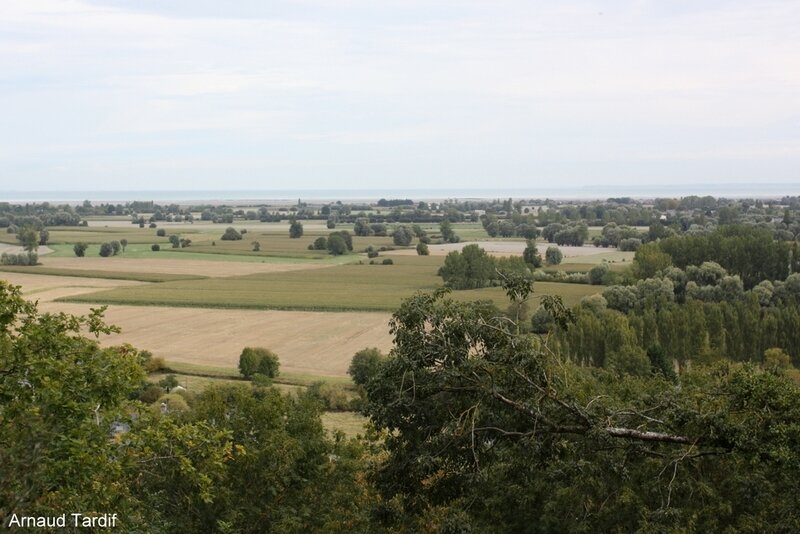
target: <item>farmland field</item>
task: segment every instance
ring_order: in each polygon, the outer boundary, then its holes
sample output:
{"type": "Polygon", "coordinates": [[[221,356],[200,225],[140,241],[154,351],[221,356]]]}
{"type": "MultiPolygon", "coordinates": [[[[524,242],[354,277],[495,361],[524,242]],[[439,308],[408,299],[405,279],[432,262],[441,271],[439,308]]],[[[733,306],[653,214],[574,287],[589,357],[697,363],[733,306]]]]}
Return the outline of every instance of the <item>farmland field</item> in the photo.
{"type": "MultiPolygon", "coordinates": [[[[128,343],[164,358],[169,362],[178,362],[232,369],[236,368],[241,350],[247,346],[265,346],[276,352],[281,360],[281,372],[327,376],[345,376],[353,354],[362,348],[374,346],[386,352],[392,346],[388,329],[389,313],[324,313],[256,310],[231,310],[129,306],[115,305],[108,307],[105,320],[122,328],[122,333],[102,337],[101,342],[105,345],[128,343]]],[[[82,314],[88,312],[89,305],[54,302],[40,303],[40,310],[82,314]]]]}
{"type": "MultiPolygon", "coordinates": [[[[354,310],[379,311],[392,311],[416,291],[429,291],[441,286],[441,278],[436,274],[443,257],[394,257],[395,265],[347,264],[314,271],[312,276],[303,271],[247,275],[227,278],[168,282],[156,285],[133,288],[121,288],[71,298],[72,301],[97,303],[205,307],[331,311],[354,310]]],[[[541,282],[534,285],[535,293],[541,295],[550,294],[561,295],[567,305],[576,304],[582,297],[598,292],[596,287],[574,284],[541,282]]],[[[487,299],[502,307],[509,303],[500,287],[453,292],[453,298],[464,301],[487,299]]]]}
{"type": "MultiPolygon", "coordinates": [[[[238,222],[234,225],[205,223],[159,223],[159,228],[193,241],[189,248],[172,249],[167,237],[156,237],[156,229],[137,227],[124,218],[91,220],[89,227],[59,227],[50,229],[49,249],[42,249],[39,267],[0,266],[0,278],[22,285],[26,295],[39,300],[42,311],[82,314],[98,304],[108,304],[107,321],[122,328],[122,333],[100,338],[104,345],[130,343],[166,359],[171,368],[192,375],[235,377],[239,353],[244,346],[265,346],[278,353],[281,361],[281,381],[301,385],[320,379],[349,382],[346,371],[354,352],[371,345],[388,352],[392,342],[388,330],[389,314],[416,291],[431,291],[443,285],[437,272],[444,260],[443,254],[466,244],[431,245],[432,256],[421,257],[411,248],[384,251],[371,266],[364,254],[333,255],[307,248],[316,238],[330,233],[323,222],[304,222],[305,233],[301,239],[289,239],[287,223],[238,222]],[[126,251],[117,256],[99,257],[99,243],[127,239],[126,251]],[[240,241],[224,241],[219,239],[227,226],[249,230],[240,241]],[[73,244],[80,241],[89,244],[85,257],[74,257],[73,244]],[[153,242],[161,245],[161,251],[151,251],[153,242]],[[259,241],[260,251],[254,251],[252,241],[259,241]],[[395,264],[381,265],[388,256],[395,264]]],[[[519,239],[488,239],[480,223],[460,223],[454,226],[461,239],[481,239],[481,245],[499,254],[520,254],[526,243],[519,239]]],[[[570,305],[599,290],[596,286],[543,282],[536,282],[532,308],[538,295],[558,294],[570,305]]],[[[619,253],[580,246],[560,269],[584,270],[619,253]]],[[[452,292],[452,297],[461,301],[488,299],[503,309],[509,304],[501,287],[452,292]]],[[[363,251],[367,246],[393,248],[391,237],[353,237],[355,252],[363,251]]],[[[422,224],[431,235],[439,231],[437,224],[422,224]]],[[[197,385],[209,380],[196,377],[185,379],[197,385]]],[[[9,250],[14,236],[4,236],[9,250]]],[[[337,229],[352,229],[352,225],[339,225],[337,229]]]]}

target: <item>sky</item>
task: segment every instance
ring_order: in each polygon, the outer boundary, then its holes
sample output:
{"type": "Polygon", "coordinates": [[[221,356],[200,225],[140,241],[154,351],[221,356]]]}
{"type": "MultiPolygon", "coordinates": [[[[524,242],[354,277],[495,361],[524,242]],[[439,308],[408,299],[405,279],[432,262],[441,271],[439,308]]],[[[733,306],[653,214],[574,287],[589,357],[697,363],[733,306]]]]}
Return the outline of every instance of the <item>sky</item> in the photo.
{"type": "Polygon", "coordinates": [[[338,0],[259,1],[249,0],[1,0],[0,5],[0,190],[288,189],[519,188],[608,185],[800,183],[800,3],[796,1],[692,1],[338,0]]]}

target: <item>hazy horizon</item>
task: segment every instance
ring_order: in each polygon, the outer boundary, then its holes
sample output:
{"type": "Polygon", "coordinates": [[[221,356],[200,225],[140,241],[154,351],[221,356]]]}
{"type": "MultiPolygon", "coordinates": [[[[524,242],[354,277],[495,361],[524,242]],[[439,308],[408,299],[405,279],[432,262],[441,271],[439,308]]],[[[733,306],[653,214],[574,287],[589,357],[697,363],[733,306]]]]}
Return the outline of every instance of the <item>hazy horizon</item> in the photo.
{"type": "Polygon", "coordinates": [[[270,200],[278,201],[302,199],[319,201],[332,200],[376,200],[380,198],[410,198],[414,200],[463,199],[490,199],[511,197],[515,199],[600,200],[612,197],[628,197],[642,199],[661,197],[681,197],[693,195],[735,198],[779,198],[783,196],[800,195],[800,184],[672,184],[657,186],[628,186],[602,185],[575,187],[523,188],[351,188],[237,189],[104,189],[94,190],[0,190],[0,202],[79,202],[85,200],[111,202],[150,201],[247,201],[270,200]]]}

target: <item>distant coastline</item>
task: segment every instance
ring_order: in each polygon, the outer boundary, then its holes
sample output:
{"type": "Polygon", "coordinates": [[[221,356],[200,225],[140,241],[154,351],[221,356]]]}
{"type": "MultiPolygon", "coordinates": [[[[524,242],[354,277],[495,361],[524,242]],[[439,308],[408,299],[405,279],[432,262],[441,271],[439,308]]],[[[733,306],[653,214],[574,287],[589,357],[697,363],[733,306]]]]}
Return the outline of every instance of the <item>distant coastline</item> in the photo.
{"type": "Polygon", "coordinates": [[[783,196],[800,194],[800,183],[750,184],[703,184],[631,185],[619,185],[572,187],[493,188],[481,189],[459,188],[425,189],[279,189],[181,190],[56,190],[45,191],[13,190],[0,191],[0,202],[52,202],[75,203],[85,201],[124,203],[137,200],[144,201],[188,203],[227,203],[294,202],[298,199],[321,202],[341,200],[356,201],[373,201],[382,198],[409,198],[414,200],[477,199],[515,198],[519,199],[589,200],[613,197],[628,197],[640,199],[663,197],[678,197],[692,195],[738,198],[779,198],[783,196]]]}

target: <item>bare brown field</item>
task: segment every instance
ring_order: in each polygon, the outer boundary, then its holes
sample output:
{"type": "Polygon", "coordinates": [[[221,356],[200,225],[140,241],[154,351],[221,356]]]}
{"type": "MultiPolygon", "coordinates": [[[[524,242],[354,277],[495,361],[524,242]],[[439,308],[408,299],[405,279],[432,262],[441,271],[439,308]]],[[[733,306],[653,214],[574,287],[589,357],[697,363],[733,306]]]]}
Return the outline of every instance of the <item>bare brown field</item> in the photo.
{"type": "Polygon", "coordinates": [[[40,259],[40,263],[46,267],[88,270],[101,270],[123,272],[144,272],[168,274],[184,274],[211,277],[223,277],[265,273],[272,273],[326,267],[326,264],[300,263],[270,263],[198,260],[190,259],[185,260],[113,257],[108,258],[96,257],[46,257],[40,259]]]}
{"type": "MultiPolygon", "coordinates": [[[[307,312],[178,308],[111,305],[106,312],[106,321],[121,327],[122,333],[104,337],[101,342],[105,345],[128,343],[171,361],[213,366],[236,368],[241,349],[246,346],[263,346],[275,351],[280,358],[282,371],[313,374],[323,376],[345,376],[353,354],[362,348],[375,346],[384,351],[391,349],[392,339],[388,331],[389,313],[355,312],[327,313],[307,312]]],[[[39,305],[42,311],[61,311],[74,314],[86,314],[91,305],[85,304],[47,302],[39,305]]]]}

